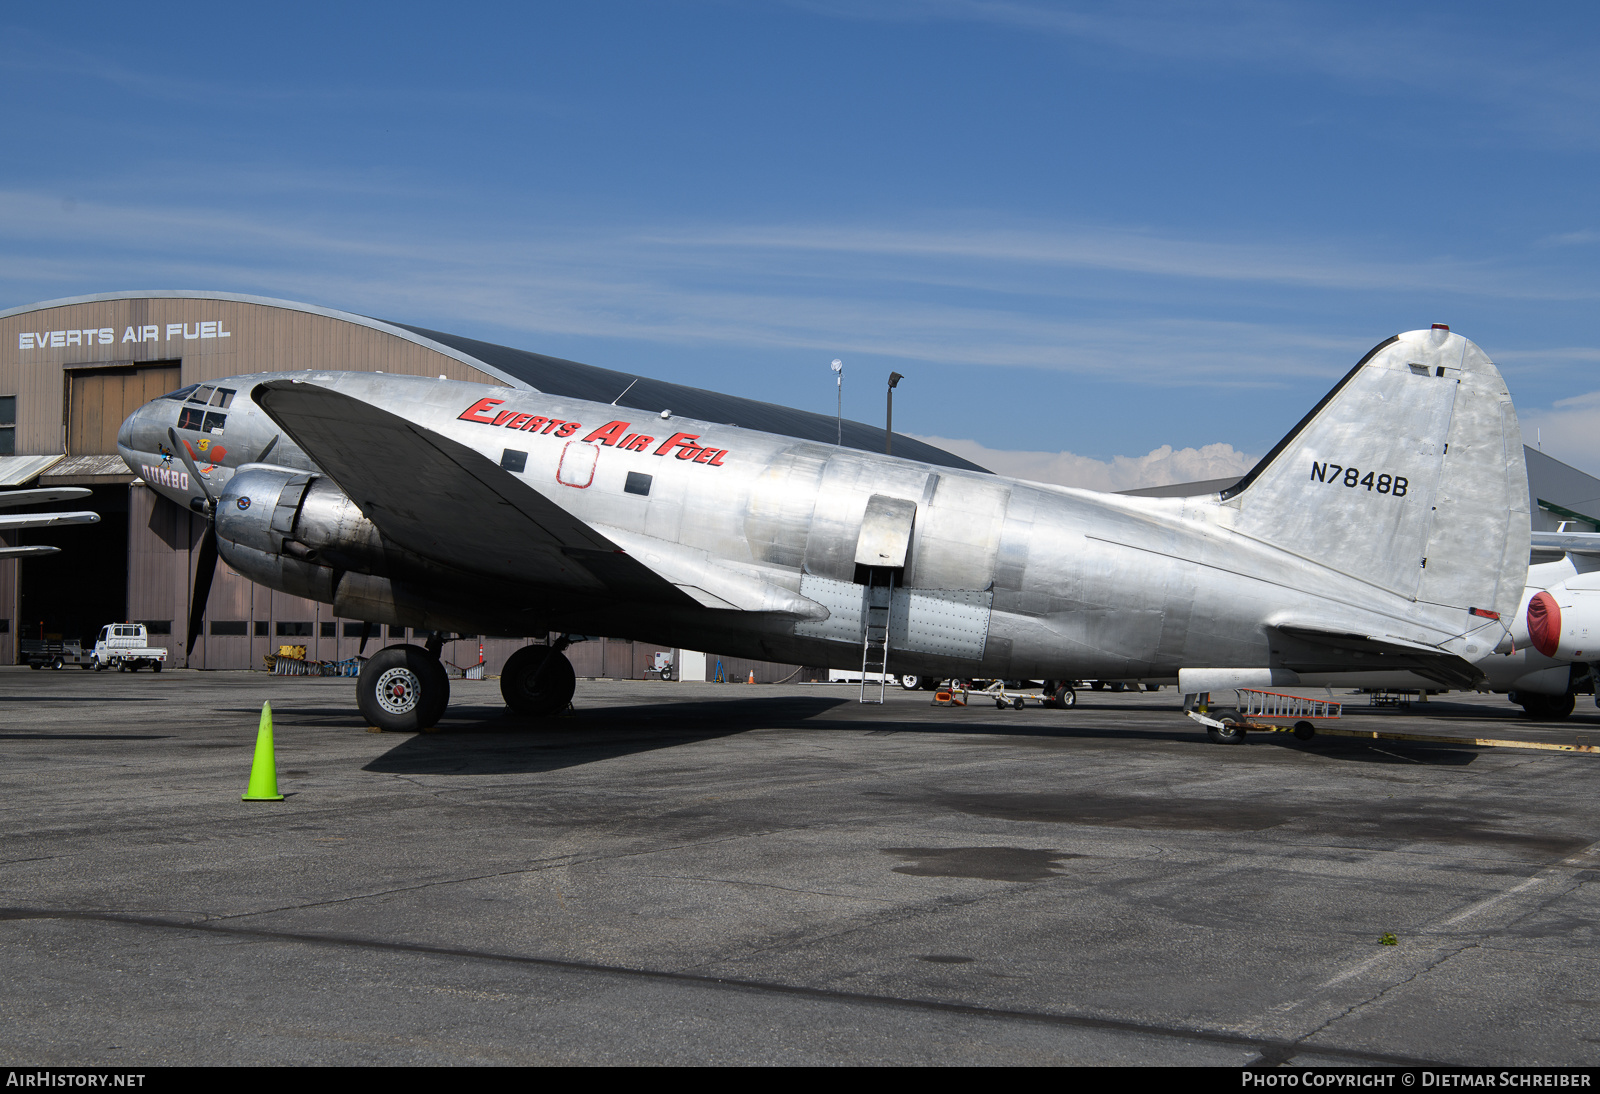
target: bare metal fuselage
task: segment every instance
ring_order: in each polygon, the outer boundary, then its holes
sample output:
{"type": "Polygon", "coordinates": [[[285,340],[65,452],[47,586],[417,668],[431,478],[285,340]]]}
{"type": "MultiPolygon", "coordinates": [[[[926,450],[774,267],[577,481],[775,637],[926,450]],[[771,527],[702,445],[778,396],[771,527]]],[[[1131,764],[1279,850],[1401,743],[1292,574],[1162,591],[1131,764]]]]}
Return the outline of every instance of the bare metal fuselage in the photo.
{"type": "MultiPolygon", "coordinates": [[[[469,633],[528,635],[554,631],[630,638],[790,663],[858,668],[862,656],[861,629],[850,603],[869,546],[903,533],[904,566],[893,568],[900,622],[891,630],[890,671],[960,676],[1087,678],[1167,677],[1193,666],[1271,666],[1280,656],[1273,626],[1298,620],[1395,637],[1476,659],[1454,617],[1234,529],[1234,510],[1215,496],[1169,499],[1130,498],[979,474],[738,428],[508,388],[367,373],[296,373],[296,378],[370,403],[481,453],[687,593],[679,603],[638,602],[595,591],[585,574],[506,570],[517,544],[483,541],[480,557],[439,558],[392,541],[362,557],[334,552],[315,564],[248,548],[226,530],[242,510],[228,483],[241,470],[328,473],[337,482],[339,468],[318,468],[249,396],[256,383],[286,378],[278,373],[239,377],[212,385],[236,391],[219,434],[181,433],[217,496],[222,555],[235,569],[266,584],[331,603],[353,618],[469,633]]],[[[121,454],[155,489],[187,507],[201,495],[165,441],[184,403],[157,399],[130,417],[118,439],[121,454]]]]}

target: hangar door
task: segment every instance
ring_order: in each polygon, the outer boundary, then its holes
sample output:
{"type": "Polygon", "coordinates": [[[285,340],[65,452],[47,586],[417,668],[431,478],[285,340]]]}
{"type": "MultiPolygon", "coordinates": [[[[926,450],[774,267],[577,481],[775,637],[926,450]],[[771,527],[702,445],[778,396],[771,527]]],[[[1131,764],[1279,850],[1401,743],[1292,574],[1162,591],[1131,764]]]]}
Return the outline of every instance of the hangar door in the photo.
{"type": "Polygon", "coordinates": [[[66,417],[67,455],[116,455],[116,434],[124,419],[141,405],[181,386],[179,361],[134,366],[68,369],[69,390],[66,417]]]}

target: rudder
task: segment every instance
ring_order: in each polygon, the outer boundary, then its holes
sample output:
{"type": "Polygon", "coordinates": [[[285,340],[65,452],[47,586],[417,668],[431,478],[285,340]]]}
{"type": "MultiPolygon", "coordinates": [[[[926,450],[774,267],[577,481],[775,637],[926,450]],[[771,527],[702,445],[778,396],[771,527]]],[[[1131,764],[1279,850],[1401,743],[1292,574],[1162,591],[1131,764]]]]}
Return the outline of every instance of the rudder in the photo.
{"type": "Polygon", "coordinates": [[[1224,507],[1236,510],[1235,530],[1409,599],[1455,608],[1497,611],[1508,618],[1516,608],[1526,576],[1529,537],[1528,492],[1520,431],[1504,378],[1477,345],[1442,328],[1401,333],[1374,348],[1241,482],[1220,496],[1224,507]]]}

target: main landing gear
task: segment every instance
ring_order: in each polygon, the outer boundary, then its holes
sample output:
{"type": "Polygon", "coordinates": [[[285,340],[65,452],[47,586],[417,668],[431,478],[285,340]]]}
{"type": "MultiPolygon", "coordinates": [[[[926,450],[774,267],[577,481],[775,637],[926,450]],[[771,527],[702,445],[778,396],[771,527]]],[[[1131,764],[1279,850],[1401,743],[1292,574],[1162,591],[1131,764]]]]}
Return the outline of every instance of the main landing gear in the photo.
{"type": "Polygon", "coordinates": [[[1527,717],[1534,720],[1547,721],[1561,721],[1571,716],[1575,706],[1575,700],[1573,694],[1550,695],[1528,692],[1515,692],[1508,696],[1511,702],[1521,705],[1527,717]]]}
{"type": "Polygon", "coordinates": [[[378,652],[363,665],[357,684],[358,707],[369,724],[383,730],[416,731],[432,728],[442,716],[449,701],[449,678],[438,656],[441,644],[431,637],[427,648],[406,644],[390,646],[378,652]]]}
{"type": "MultiPolygon", "coordinates": [[[[443,715],[450,697],[450,680],[440,660],[442,638],[437,633],[428,639],[426,648],[408,644],[386,647],[365,662],[357,682],[358,708],[371,726],[390,731],[417,731],[432,728],[443,715]]],[[[568,643],[564,637],[551,646],[527,646],[514,653],[501,671],[501,690],[506,703],[516,714],[539,717],[557,714],[568,706],[575,692],[576,678],[572,664],[562,652],[568,643]]]]}
{"type": "Polygon", "coordinates": [[[501,672],[501,692],[509,708],[517,714],[538,717],[552,716],[567,708],[575,692],[576,679],[573,667],[562,651],[568,643],[564,637],[551,646],[526,646],[515,652],[507,661],[501,672]]]}

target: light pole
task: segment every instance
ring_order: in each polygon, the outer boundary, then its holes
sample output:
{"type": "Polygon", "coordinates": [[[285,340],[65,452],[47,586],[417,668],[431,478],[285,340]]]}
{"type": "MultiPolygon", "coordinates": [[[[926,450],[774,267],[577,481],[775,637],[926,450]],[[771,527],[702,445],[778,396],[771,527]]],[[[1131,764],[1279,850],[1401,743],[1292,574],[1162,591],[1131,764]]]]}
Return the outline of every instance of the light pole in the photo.
{"type": "Polygon", "coordinates": [[[837,443],[842,447],[842,360],[834,359],[831,363],[831,369],[837,374],[838,396],[838,407],[836,420],[837,426],[837,443]]]}
{"type": "Polygon", "coordinates": [[[892,371],[888,379],[885,448],[886,455],[891,453],[892,433],[892,409],[893,391],[903,377],[900,373],[892,371]]]}

